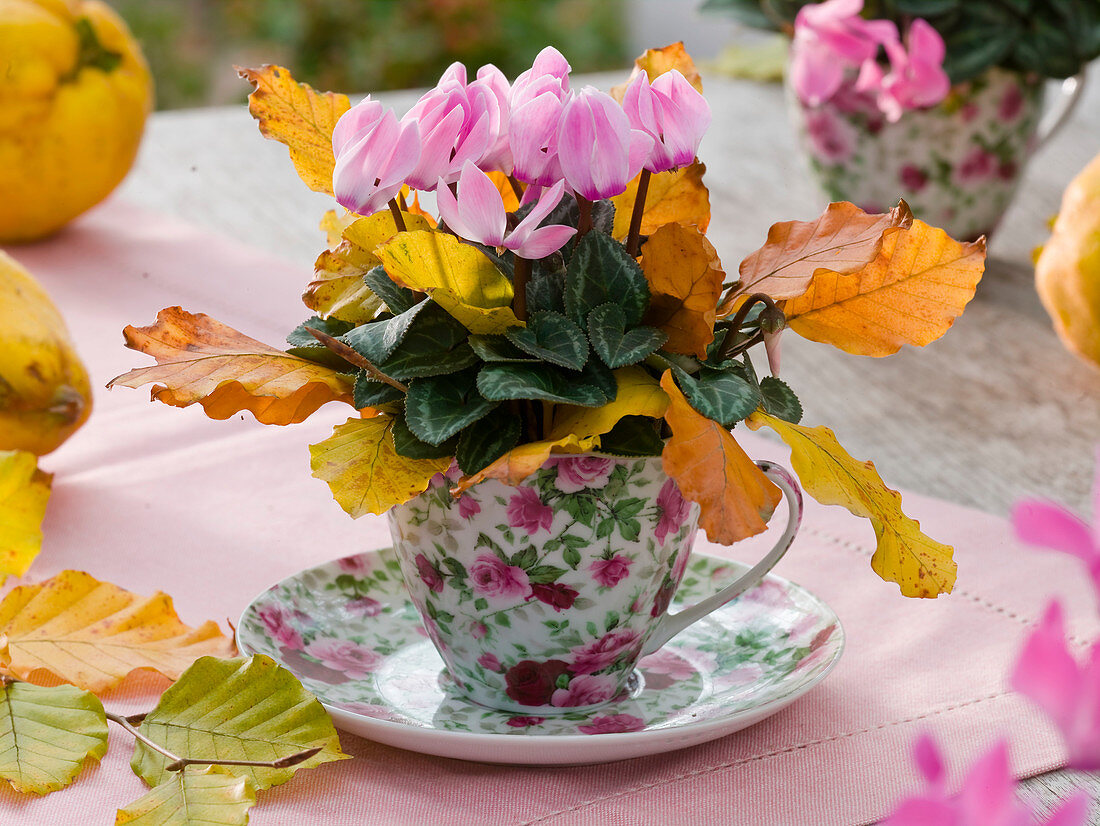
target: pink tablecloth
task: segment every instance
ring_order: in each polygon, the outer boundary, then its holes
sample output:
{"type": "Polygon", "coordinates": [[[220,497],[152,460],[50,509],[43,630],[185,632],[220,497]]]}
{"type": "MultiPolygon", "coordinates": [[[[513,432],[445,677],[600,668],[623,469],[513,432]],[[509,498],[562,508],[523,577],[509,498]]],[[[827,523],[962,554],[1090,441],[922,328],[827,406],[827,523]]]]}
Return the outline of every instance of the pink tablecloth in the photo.
{"type": "MultiPolygon", "coordinates": [[[[1059,766],[1063,759],[1058,737],[1042,718],[1004,686],[1005,671],[1048,594],[1058,591],[1069,603],[1072,630],[1082,639],[1100,632],[1085,579],[1068,559],[1017,549],[1002,519],[908,494],[907,507],[934,537],[956,544],[960,583],[952,596],[933,601],[908,601],[869,571],[872,529],[842,510],[809,503],[804,532],[777,572],[818,592],[838,613],[848,634],[848,648],[836,671],[806,698],[754,728],[689,750],[592,768],[515,769],[421,756],[344,734],[342,747],[356,758],[302,773],[285,786],[261,794],[253,824],[601,824],[731,823],[791,826],[864,823],[880,818],[916,781],[907,755],[917,732],[932,728],[944,742],[954,772],[1001,735],[1011,736],[1014,767],[1020,777],[1059,766]]],[[[65,568],[78,568],[138,592],[168,591],[185,621],[236,618],[253,595],[305,566],[388,542],[381,519],[349,520],[332,501],[325,485],[309,476],[307,447],[348,414],[332,405],[306,424],[289,428],[261,427],[247,415],[223,422],[208,421],[197,406],[186,411],[149,403],[146,391],[97,390],[95,411],[85,428],[42,464],[57,475],[45,527],[45,549],[24,581],[42,580],[65,568]]],[[[101,207],[48,243],[9,250],[40,278],[62,310],[99,389],[113,376],[149,360],[122,347],[121,328],[128,323],[149,324],[163,305],[202,311],[272,345],[309,314],[296,299],[309,275],[251,248],[115,201],[101,207]]],[[[0,783],[0,824],[112,824],[115,809],[145,792],[128,767],[131,739],[115,730],[108,756],[69,789],[39,800],[18,795],[0,783]]],[[[130,682],[105,700],[119,711],[152,707],[159,683],[148,677],[130,682]]],[[[785,460],[784,448],[744,433],[751,454],[785,460]]]]}

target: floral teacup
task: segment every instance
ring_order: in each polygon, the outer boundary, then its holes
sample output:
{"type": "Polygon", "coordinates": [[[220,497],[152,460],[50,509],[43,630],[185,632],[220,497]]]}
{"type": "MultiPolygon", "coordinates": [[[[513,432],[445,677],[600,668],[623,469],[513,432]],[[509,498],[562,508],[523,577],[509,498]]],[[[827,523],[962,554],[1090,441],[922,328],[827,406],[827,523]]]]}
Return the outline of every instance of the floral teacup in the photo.
{"type": "Polygon", "coordinates": [[[681,630],[759,582],[789,548],[801,519],[801,496],[789,473],[767,462],[759,465],[784,493],[788,504],[787,528],[768,555],[740,579],[695,606],[670,616],[665,613],[684,573],[695,536],[699,507],[684,499],[675,483],[663,473],[660,457],[628,458],[584,454],[551,458],[541,469],[514,487],[489,479],[455,498],[441,475],[423,495],[389,511],[391,533],[408,590],[457,690],[482,705],[525,713],[552,714],[600,705],[617,697],[626,687],[639,657],[653,652],[681,630]]]}
{"type": "Polygon", "coordinates": [[[906,111],[896,123],[888,122],[870,93],[856,91],[854,78],[827,101],[812,106],[802,102],[788,88],[788,104],[801,144],[818,185],[831,200],[848,200],[870,212],[884,212],[904,197],[920,220],[942,227],[955,238],[972,239],[993,230],[1008,207],[1025,163],[1036,147],[1049,138],[1068,115],[1079,97],[1082,83],[1075,77],[1064,82],[1060,102],[1041,120],[1045,85],[1040,78],[995,68],[970,81],[955,85],[943,102],[930,108],[906,111]]]}

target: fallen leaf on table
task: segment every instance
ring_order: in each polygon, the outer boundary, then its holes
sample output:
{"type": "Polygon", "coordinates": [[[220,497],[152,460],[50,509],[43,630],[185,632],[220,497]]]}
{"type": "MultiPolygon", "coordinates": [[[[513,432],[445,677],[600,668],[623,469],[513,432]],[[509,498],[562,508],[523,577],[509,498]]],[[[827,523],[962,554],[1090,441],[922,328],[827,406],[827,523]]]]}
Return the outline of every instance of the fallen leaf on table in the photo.
{"type": "Polygon", "coordinates": [[[332,134],[337,121],[351,106],[346,95],[329,92],[319,93],[307,84],[297,83],[286,68],[268,64],[256,69],[236,67],[239,75],[251,83],[255,89],[249,96],[249,111],[256,120],[263,135],[286,145],[299,176],[313,190],[332,195],[332,177],[335,161],[332,145],[332,134]]]}
{"type": "Polygon", "coordinates": [[[729,301],[725,302],[720,315],[732,313],[738,307],[736,298],[762,292],[775,300],[794,298],[805,294],[817,272],[823,270],[839,274],[847,274],[861,270],[877,258],[882,247],[885,232],[892,228],[907,228],[912,225],[913,215],[908,205],[902,200],[897,207],[885,214],[869,214],[849,202],[832,202],[818,219],[808,222],[790,221],[773,224],[769,229],[766,244],[743,260],[739,269],[740,286],[729,301]]]}
{"type": "Polygon", "coordinates": [[[393,439],[393,416],[380,415],[372,418],[350,419],[344,424],[335,427],[331,437],[310,447],[312,475],[327,482],[335,499],[347,513],[356,518],[367,513],[382,514],[394,505],[403,503],[425,490],[433,476],[448,469],[451,458],[431,459],[413,459],[397,454],[393,439]]]}
{"type": "Polygon", "coordinates": [[[209,417],[223,420],[241,411],[250,410],[260,423],[282,425],[301,422],[328,401],[352,402],[353,378],[334,369],[281,351],[255,340],[206,315],[189,313],[176,306],[159,311],[156,324],[148,327],[127,326],[124,331],[127,346],[156,358],[158,365],[133,370],[110,381],[107,388],[119,385],[135,388],[153,381],[152,398],[180,408],[199,402],[209,417]]]}
{"type": "Polygon", "coordinates": [[[27,571],[41,549],[42,537],[41,527],[51,490],[52,474],[39,471],[35,454],[23,451],[0,451],[0,585],[10,575],[21,576],[27,571]]]}
{"type": "Polygon", "coordinates": [[[961,243],[950,238],[944,231],[914,219],[911,228],[886,232],[877,258],[864,268],[846,275],[823,269],[816,270],[805,294],[782,303],[788,326],[803,337],[832,345],[848,353],[879,357],[897,352],[904,343],[921,347],[943,336],[973,297],[984,270],[985,242],[961,243]]]}
{"type": "Polygon", "coordinates": [[[8,781],[19,792],[43,795],[67,787],[81,771],[87,758],[100,759],[108,749],[108,732],[106,716],[101,702],[92,694],[67,684],[48,688],[17,682],[8,685],[0,682],[0,777],[8,781]]]}
{"type": "Polygon", "coordinates": [[[726,428],[694,410],[673,380],[671,371],[665,371],[659,383],[670,399],[665,419],[672,431],[662,454],[664,470],[676,483],[684,497],[700,505],[700,524],[711,541],[727,545],[763,532],[781,497],[781,492],[746,454],[726,428]]]}
{"type": "MultiPolygon", "coordinates": [[[[640,230],[641,235],[649,235],[664,225],[673,222],[697,226],[700,232],[705,232],[709,224],[710,216],[709,192],[701,180],[707,168],[700,162],[696,161],[689,166],[656,174],[651,176],[640,230]]],[[[640,177],[636,177],[628,185],[626,191],[610,199],[616,209],[612,233],[614,238],[623,239],[627,237],[640,177]]]]}
{"type": "Polygon", "coordinates": [[[248,823],[248,811],[256,802],[255,793],[247,777],[234,775],[226,767],[214,766],[203,767],[189,766],[173,774],[142,797],[117,812],[115,823],[137,826],[242,826],[248,823]]]}
{"type": "Polygon", "coordinates": [[[180,622],[169,596],[160,592],[146,598],[97,580],[85,572],[64,571],[42,584],[16,587],[0,601],[0,672],[29,681],[46,671],[62,681],[99,693],[118,684],[135,669],[151,669],[173,680],[198,657],[208,655],[231,656],[235,651],[234,643],[210,620],[195,630],[180,622]]]}
{"type": "MultiPolygon", "coordinates": [[[[299,764],[284,768],[224,766],[229,773],[246,778],[257,791],[287,782],[297,771],[349,757],[340,750],[339,738],[327,712],[292,673],[264,655],[256,655],[248,659],[220,660],[210,656],[197,660],[165,693],[139,726],[142,734],[175,754],[199,759],[274,761],[318,746],[322,750],[299,764]]],[[[132,770],[150,786],[157,786],[170,778],[167,758],[138,740],[131,763],[132,770]]]]}
{"type": "Polygon", "coordinates": [[[898,584],[903,595],[911,597],[934,597],[952,590],[956,578],[957,566],[953,559],[953,549],[926,536],[920,529],[920,523],[901,512],[901,495],[885,485],[871,461],[859,462],[849,455],[828,428],[796,425],[757,410],[746,422],[754,430],[766,425],[778,433],[792,450],[792,466],[806,492],[823,504],[843,506],[852,513],[871,520],[879,544],[871,560],[872,568],[881,578],[898,584]]]}
{"type": "Polygon", "coordinates": [[[713,340],[717,305],[725,278],[716,250],[697,228],[671,223],[657,229],[641,248],[641,266],[650,287],[651,299],[643,322],[668,334],[663,350],[707,359],[707,347],[713,340]]]}

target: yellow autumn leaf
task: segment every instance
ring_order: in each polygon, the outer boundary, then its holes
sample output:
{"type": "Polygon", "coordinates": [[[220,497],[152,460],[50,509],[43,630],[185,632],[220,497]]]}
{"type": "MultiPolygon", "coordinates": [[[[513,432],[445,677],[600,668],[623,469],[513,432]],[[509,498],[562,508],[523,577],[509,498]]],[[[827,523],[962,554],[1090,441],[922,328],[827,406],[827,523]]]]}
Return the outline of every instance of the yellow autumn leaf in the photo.
{"type": "Polygon", "coordinates": [[[642,247],[641,266],[649,285],[652,296],[643,322],[661,330],[669,336],[662,348],[670,352],[696,356],[706,360],[708,346],[713,340],[717,306],[725,278],[716,250],[697,228],[672,222],[657,229],[642,247]]]}
{"type": "Polygon", "coordinates": [[[367,513],[382,514],[394,505],[404,503],[425,490],[433,476],[448,469],[451,459],[411,459],[396,453],[392,435],[393,417],[385,414],[367,419],[352,419],[335,427],[331,437],[310,447],[312,476],[328,482],[334,498],[347,513],[356,518],[367,513]]]}
{"type": "Polygon", "coordinates": [[[352,376],[267,346],[201,313],[193,315],[176,306],[159,312],[156,324],[145,328],[127,326],[124,331],[127,346],[156,358],[157,366],[138,368],[111,380],[107,386],[121,385],[135,388],[153,381],[152,398],[177,407],[199,403],[210,418],[225,419],[244,410],[251,411],[260,423],[284,425],[303,421],[325,403],[335,400],[352,404],[352,376]]]}
{"type": "Polygon", "coordinates": [[[593,449],[599,442],[598,436],[581,439],[571,433],[560,438],[554,438],[520,445],[502,456],[487,467],[472,476],[463,477],[451,490],[456,495],[487,479],[497,479],[506,485],[516,485],[536,471],[547,461],[552,453],[583,453],[593,449]]]}
{"type": "Polygon", "coordinates": [[[248,811],[256,802],[255,792],[247,777],[234,775],[229,768],[218,766],[189,766],[173,774],[142,797],[116,812],[116,826],[198,826],[243,826],[249,822],[248,811]]]}
{"type": "Polygon", "coordinates": [[[339,211],[335,209],[326,210],[319,223],[319,229],[325,233],[326,243],[329,248],[334,248],[342,242],[344,230],[352,223],[361,218],[357,214],[341,207],[339,211]]]}
{"type": "MultiPolygon", "coordinates": [[[[372,320],[383,303],[364,282],[363,276],[382,262],[374,252],[377,247],[397,235],[399,231],[390,212],[386,210],[346,223],[334,216],[327,224],[329,234],[340,228],[339,240],[333,248],[322,252],[316,261],[314,279],[308,286],[302,297],[306,306],[326,318],[334,318],[354,324],[363,324],[372,320]]],[[[403,218],[407,231],[429,230],[429,221],[418,215],[404,213],[403,218]]]]}
{"type": "Polygon", "coordinates": [[[726,428],[694,410],[676,385],[670,370],[665,371],[660,382],[670,401],[664,418],[673,432],[662,453],[664,471],[677,483],[684,497],[700,505],[700,524],[711,541],[727,545],[763,532],[781,497],[781,492],[746,454],[726,428]]]}
{"type": "Polygon", "coordinates": [[[613,370],[617,386],[615,399],[607,404],[594,408],[560,404],[553,407],[553,424],[549,438],[550,442],[574,436],[581,442],[610,432],[624,416],[636,415],[659,418],[663,416],[668,406],[668,399],[655,378],[637,365],[613,370]]]}
{"type": "Polygon", "coordinates": [[[0,585],[10,575],[21,576],[27,571],[41,549],[42,537],[41,527],[51,490],[52,476],[37,469],[35,454],[24,451],[0,451],[0,585]]]}
{"type": "Polygon", "coordinates": [[[210,620],[194,630],[180,621],[169,596],[161,592],[146,598],[98,580],[84,572],[67,570],[40,584],[16,587],[0,603],[0,671],[32,683],[44,671],[63,681],[99,693],[118,684],[135,669],[150,669],[174,680],[200,655],[233,656],[235,644],[210,620]]]}
{"type": "MultiPolygon", "coordinates": [[[[697,91],[702,92],[702,81],[692,58],[681,41],[661,48],[649,49],[635,59],[635,71],[646,71],[650,82],[671,69],[679,70],[697,91]]],[[[629,81],[612,88],[611,94],[618,102],[622,102],[629,81]]]]}
{"type": "Polygon", "coordinates": [[[502,172],[497,170],[491,170],[485,173],[494,184],[501,195],[506,212],[514,212],[520,207],[520,200],[515,191],[508,176],[502,172]]]}
{"type": "Polygon", "coordinates": [[[876,259],[882,247],[884,233],[893,228],[907,229],[912,225],[913,215],[908,205],[902,200],[897,207],[885,214],[869,214],[849,202],[832,202],[816,220],[807,222],[792,221],[776,223],[770,227],[765,244],[742,261],[739,270],[740,283],[722,314],[734,312],[736,297],[762,292],[775,300],[794,298],[804,294],[817,271],[822,269],[841,274],[852,273],[862,269],[876,259]]]}
{"type": "Polygon", "coordinates": [[[258,122],[261,133],[267,138],[279,141],[288,147],[291,159],[301,179],[314,191],[332,194],[332,177],[335,161],[332,145],[332,134],[337,121],[351,106],[346,95],[329,92],[319,93],[306,84],[296,82],[286,68],[273,65],[265,65],[257,69],[236,67],[240,76],[250,82],[255,89],[249,96],[249,111],[258,122]]]}
{"type": "Polygon", "coordinates": [[[805,294],[782,303],[788,326],[804,337],[838,347],[848,353],[880,357],[897,352],[905,343],[921,347],[943,336],[973,297],[984,270],[985,238],[967,244],[953,240],[942,230],[915,219],[910,229],[887,230],[877,258],[861,270],[845,275],[822,269],[816,271],[805,294]]]}
{"type": "MultiPolygon", "coordinates": [[[[652,234],[663,225],[673,222],[697,226],[700,232],[705,232],[709,224],[710,216],[709,192],[701,180],[707,168],[700,162],[696,161],[689,166],[656,174],[651,176],[640,231],[642,235],[652,234]]],[[[635,178],[628,185],[625,191],[611,199],[616,209],[612,233],[615,238],[623,240],[627,236],[640,178],[635,178]]]]}
{"type": "Polygon", "coordinates": [[[510,327],[523,326],[511,310],[513,295],[512,283],[483,252],[447,233],[427,231],[411,231],[399,235],[377,248],[376,252],[390,277],[407,288],[426,293],[471,332],[477,334],[498,334],[510,327]]]}
{"type": "Polygon", "coordinates": [[[899,584],[903,595],[911,597],[934,597],[951,591],[955,582],[957,569],[952,548],[936,541],[921,532],[920,523],[901,512],[901,495],[885,485],[871,461],[860,462],[851,457],[837,441],[832,431],[822,426],[812,428],[790,423],[757,410],[747,420],[748,426],[754,430],[766,425],[776,431],[791,449],[793,468],[806,492],[823,504],[844,506],[852,513],[871,520],[877,539],[877,549],[871,560],[872,568],[882,579],[899,584]]]}

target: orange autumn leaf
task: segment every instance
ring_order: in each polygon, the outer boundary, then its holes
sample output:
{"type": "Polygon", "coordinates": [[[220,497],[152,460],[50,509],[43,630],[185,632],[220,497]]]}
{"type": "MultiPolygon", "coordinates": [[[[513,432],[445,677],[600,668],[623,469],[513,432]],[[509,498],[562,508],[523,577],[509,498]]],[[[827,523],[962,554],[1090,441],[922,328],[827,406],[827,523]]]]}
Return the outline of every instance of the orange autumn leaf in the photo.
{"type": "Polygon", "coordinates": [[[516,485],[536,471],[547,461],[552,453],[582,453],[592,449],[598,442],[598,437],[590,437],[580,440],[575,434],[571,433],[557,439],[534,442],[520,445],[502,456],[487,467],[472,476],[463,477],[452,489],[452,493],[458,495],[473,486],[488,479],[498,479],[506,485],[516,485]]]}
{"type": "Polygon", "coordinates": [[[239,75],[255,87],[249,98],[249,111],[258,122],[261,133],[267,138],[279,141],[288,147],[291,159],[301,179],[313,190],[332,195],[332,177],[335,160],[331,142],[333,130],[338,120],[351,106],[346,95],[329,92],[319,93],[307,84],[297,83],[286,68],[269,64],[256,69],[236,67],[239,75]]]}
{"type": "Polygon", "coordinates": [[[781,492],[749,458],[728,430],[694,410],[676,385],[670,371],[665,371],[659,383],[670,399],[664,418],[673,432],[662,453],[664,470],[678,485],[684,497],[700,504],[700,524],[711,541],[727,545],[763,532],[781,497],[781,492]]]}
{"type": "Polygon", "coordinates": [[[160,592],[146,598],[101,581],[84,572],[67,570],[41,584],[14,588],[0,603],[0,672],[30,682],[41,681],[43,673],[92,692],[101,692],[115,686],[133,671],[148,668],[174,680],[200,656],[232,657],[236,651],[234,643],[210,620],[194,630],[181,622],[168,595],[160,592]]]}
{"type": "Polygon", "coordinates": [[[262,423],[284,425],[303,421],[325,403],[332,401],[352,402],[352,378],[328,367],[302,359],[259,342],[203,314],[191,314],[176,306],[160,311],[154,325],[147,327],[127,326],[124,331],[126,346],[155,357],[158,365],[135,369],[110,381],[107,386],[121,385],[135,388],[154,381],[151,397],[172,406],[185,407],[198,402],[210,418],[224,419],[247,409],[262,423]]]}
{"type": "Polygon", "coordinates": [[[738,297],[761,292],[776,300],[795,298],[805,293],[816,272],[823,269],[842,274],[856,272],[875,260],[881,250],[884,234],[891,228],[909,228],[913,220],[912,211],[902,200],[896,208],[885,214],[869,214],[849,202],[831,203],[820,217],[810,222],[793,221],[776,223],[769,229],[766,244],[743,260],[739,269],[740,284],[724,307],[721,316],[735,311],[738,297]]]}
{"type": "Polygon", "coordinates": [[[674,353],[694,355],[706,360],[708,345],[713,341],[716,310],[725,277],[716,250],[697,228],[671,223],[657,229],[642,247],[641,266],[651,289],[651,299],[644,322],[669,334],[664,349],[674,353]]]}
{"type": "Polygon", "coordinates": [[[969,243],[956,242],[943,231],[915,219],[911,228],[886,232],[878,258],[859,271],[845,275],[818,269],[805,294],[782,303],[789,328],[809,339],[834,345],[848,353],[880,357],[894,353],[905,343],[921,347],[943,336],[973,297],[984,270],[985,240],[969,243]]]}
{"type": "Polygon", "coordinates": [[[515,212],[519,207],[519,200],[511,183],[507,175],[500,171],[496,170],[492,170],[486,173],[501,195],[506,212],[515,212]]]}
{"type": "MultiPolygon", "coordinates": [[[[646,71],[650,82],[671,69],[679,70],[697,91],[702,92],[702,82],[693,60],[681,41],[656,49],[648,49],[635,60],[635,71],[646,71]]],[[[618,102],[622,102],[629,81],[612,88],[611,94],[618,102]]]]}
{"type": "MultiPolygon", "coordinates": [[[[673,222],[697,226],[700,232],[706,232],[710,219],[709,192],[701,180],[706,169],[703,163],[696,161],[689,166],[656,174],[651,176],[640,231],[642,235],[650,235],[663,225],[673,222]]],[[[625,191],[611,199],[616,209],[612,233],[613,237],[623,240],[627,236],[640,178],[636,177],[628,185],[625,191]]]]}

